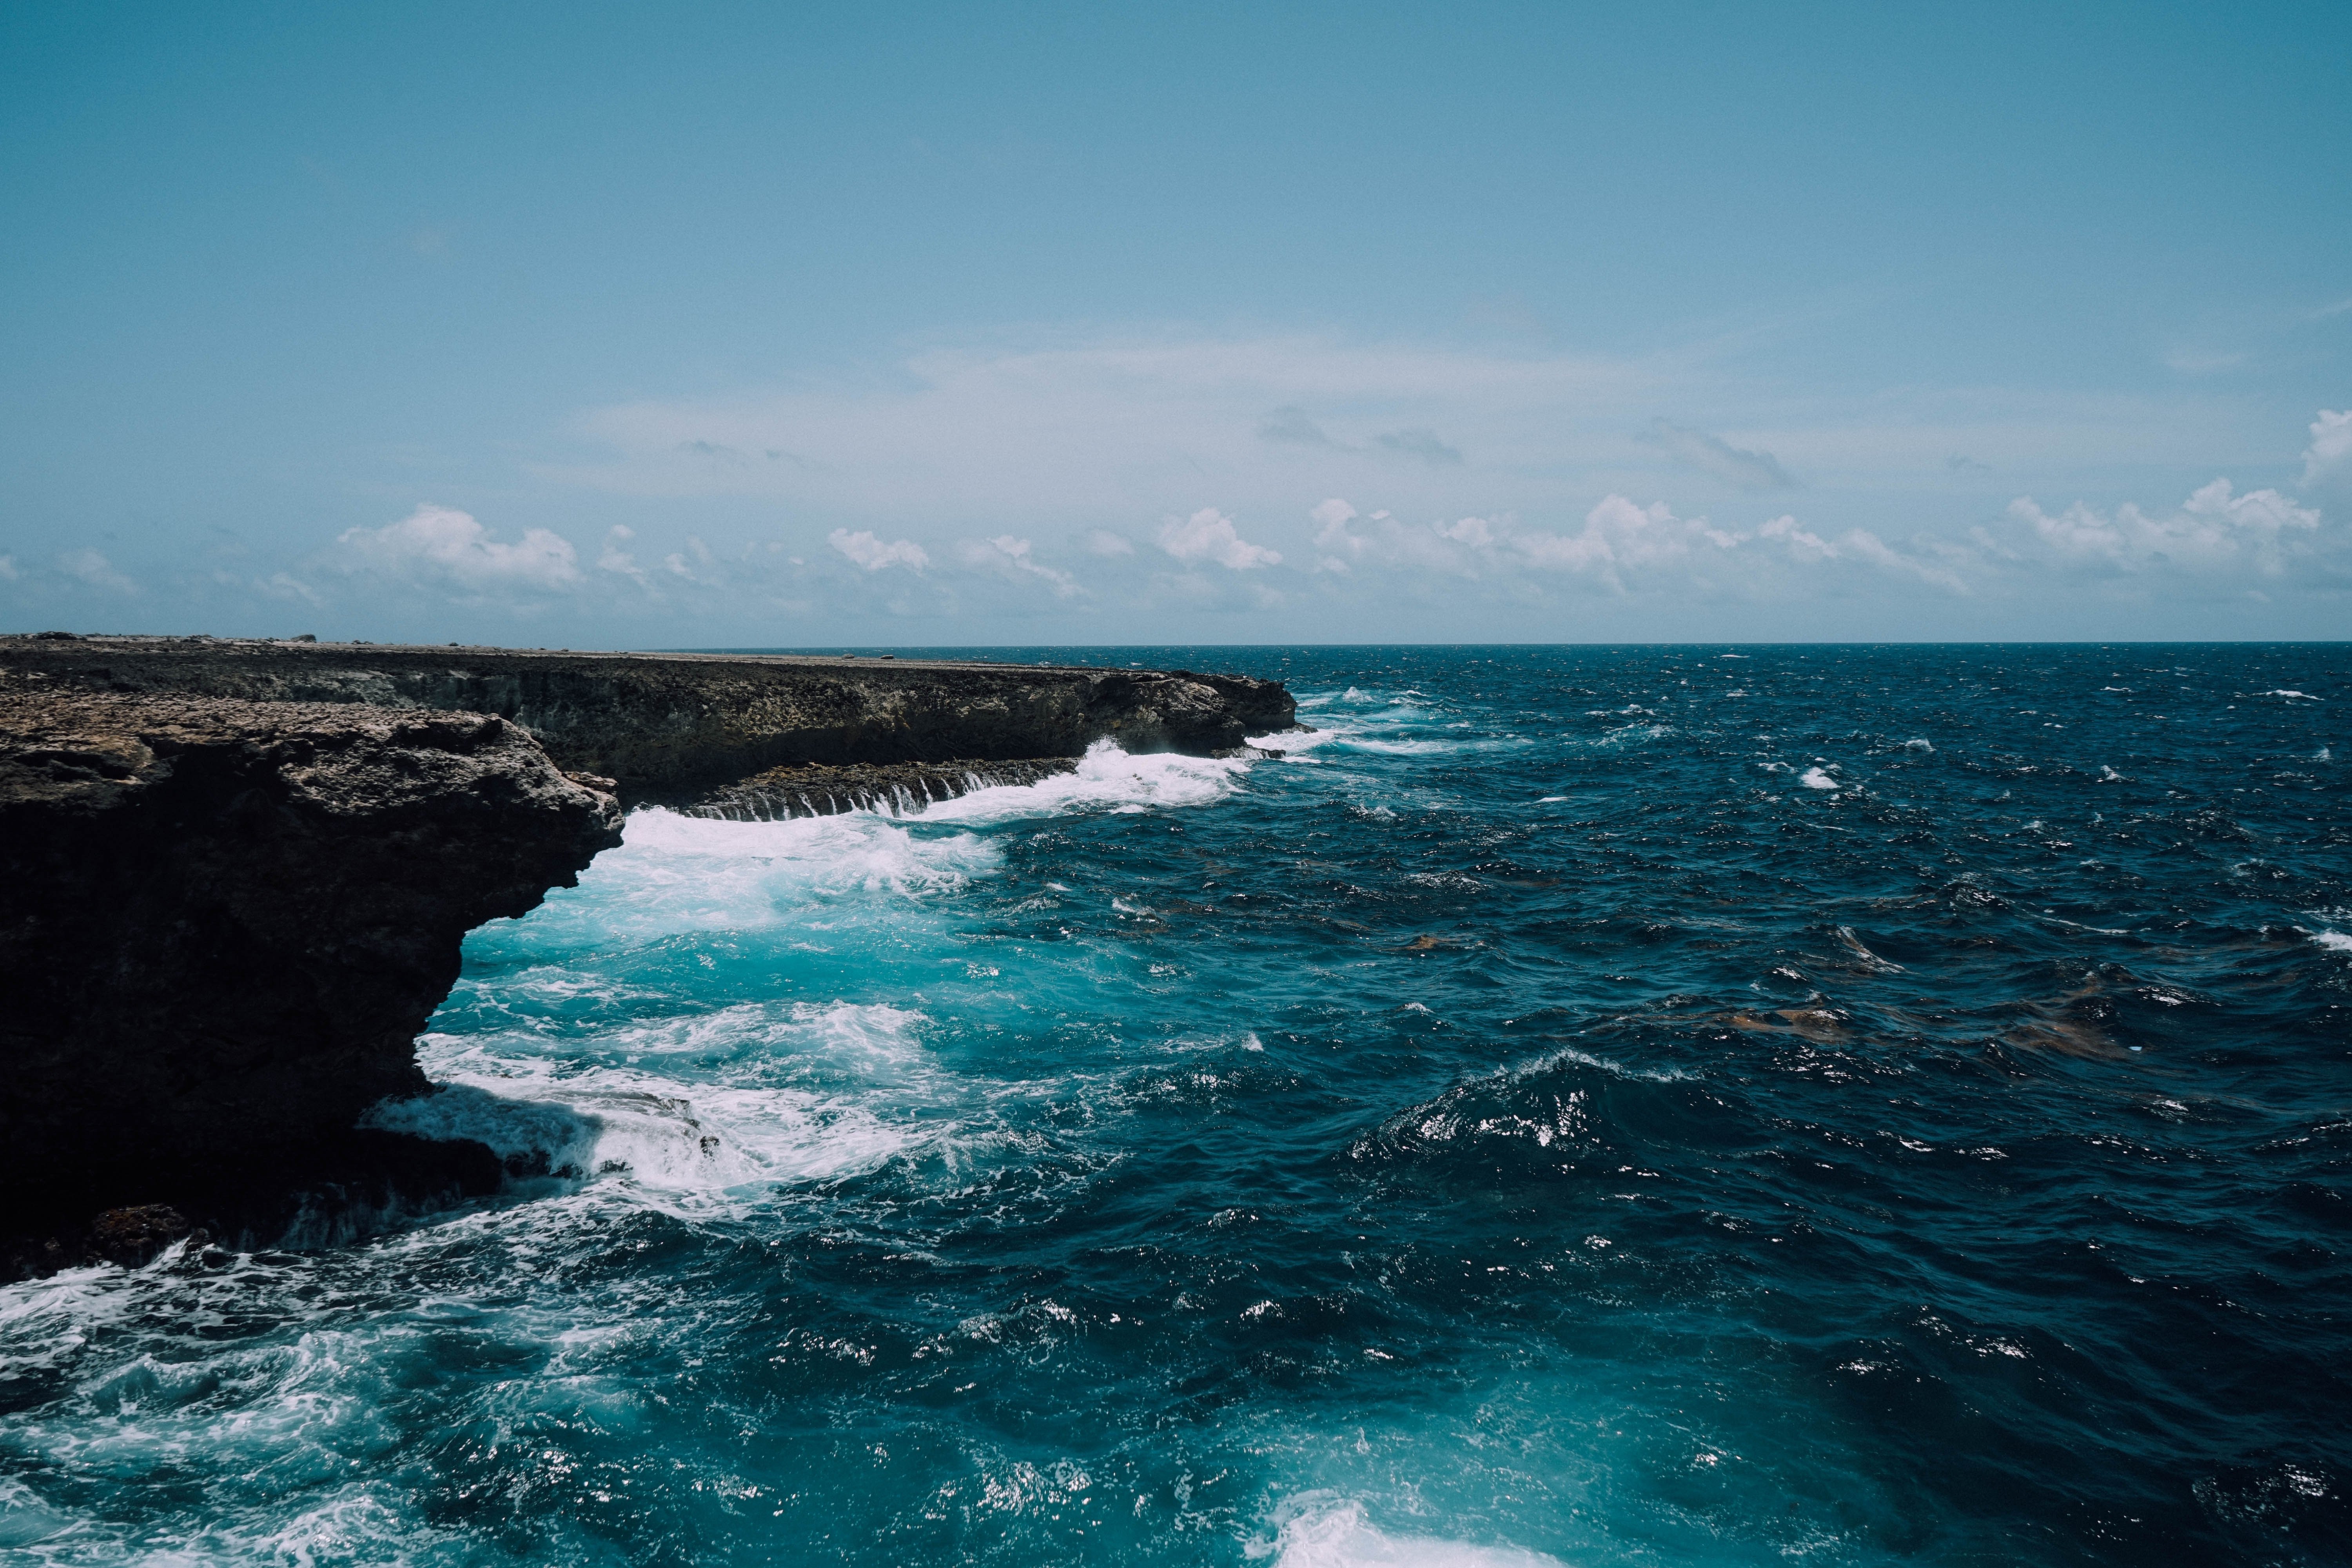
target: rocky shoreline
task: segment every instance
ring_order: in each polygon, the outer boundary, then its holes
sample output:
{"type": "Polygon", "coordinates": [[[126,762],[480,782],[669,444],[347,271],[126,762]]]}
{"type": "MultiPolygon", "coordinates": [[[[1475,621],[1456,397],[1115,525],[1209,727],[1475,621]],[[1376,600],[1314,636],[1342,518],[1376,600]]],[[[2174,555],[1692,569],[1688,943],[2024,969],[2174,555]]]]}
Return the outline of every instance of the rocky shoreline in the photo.
{"type": "Polygon", "coordinates": [[[1130,752],[1217,755],[1296,723],[1295,703],[1279,682],[1187,671],[813,656],[611,653],[173,637],[0,637],[0,667],[26,677],[93,689],[184,693],[263,701],[297,701],[495,714],[527,728],[561,768],[612,778],[624,805],[689,805],[706,794],[780,768],[936,764],[1079,757],[1096,741],[1111,740],[1130,752]]]}
{"type": "Polygon", "coordinates": [[[0,1278],[99,1260],[137,1261],[179,1236],[279,1233],[304,1203],[385,1207],[493,1191],[503,1174],[489,1150],[357,1128],[369,1105],[431,1089],[414,1061],[413,1040],[457,978],[464,932],[491,918],[521,916],[619,839],[625,805],[661,804],[698,815],[756,819],[877,807],[903,811],[992,784],[1025,783],[1067,768],[1097,739],[1140,750],[1234,755],[1248,736],[1290,727],[1296,713],[1279,683],[1169,672],[903,661],[398,648],[185,639],[0,637],[0,1278]]]}

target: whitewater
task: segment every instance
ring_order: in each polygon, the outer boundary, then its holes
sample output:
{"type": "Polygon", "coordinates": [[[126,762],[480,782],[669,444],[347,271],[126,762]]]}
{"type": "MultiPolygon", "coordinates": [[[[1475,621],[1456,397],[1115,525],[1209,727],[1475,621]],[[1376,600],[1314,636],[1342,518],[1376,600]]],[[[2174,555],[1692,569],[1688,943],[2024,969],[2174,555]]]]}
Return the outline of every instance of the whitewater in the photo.
{"type": "Polygon", "coordinates": [[[2337,644],[2263,647],[998,649],[990,656],[1229,669],[1286,679],[1312,731],[1257,738],[1284,756],[1254,762],[1091,752],[1073,773],[902,812],[737,823],[643,809],[574,888],[468,937],[464,974],[417,1047],[438,1094],[375,1109],[377,1126],[488,1143],[512,1173],[494,1198],[391,1214],[320,1205],[292,1231],[0,1288],[0,1555],[28,1563],[1265,1563],[1273,1568],[1790,1563],[2334,1563],[2352,1550],[2352,826],[2336,763],[2352,665],[2337,644]]]}

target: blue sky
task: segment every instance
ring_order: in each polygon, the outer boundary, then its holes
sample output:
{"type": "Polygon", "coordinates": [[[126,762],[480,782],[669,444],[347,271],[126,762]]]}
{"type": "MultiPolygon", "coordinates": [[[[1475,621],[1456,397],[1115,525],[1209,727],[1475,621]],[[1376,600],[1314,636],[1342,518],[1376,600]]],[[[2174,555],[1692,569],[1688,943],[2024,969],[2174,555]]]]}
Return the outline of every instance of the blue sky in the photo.
{"type": "Polygon", "coordinates": [[[6,7],[0,38],[0,626],[630,646],[1097,642],[2328,637],[2352,622],[2352,8],[2337,5],[1454,5],[1416,7],[799,6],[6,7]]]}

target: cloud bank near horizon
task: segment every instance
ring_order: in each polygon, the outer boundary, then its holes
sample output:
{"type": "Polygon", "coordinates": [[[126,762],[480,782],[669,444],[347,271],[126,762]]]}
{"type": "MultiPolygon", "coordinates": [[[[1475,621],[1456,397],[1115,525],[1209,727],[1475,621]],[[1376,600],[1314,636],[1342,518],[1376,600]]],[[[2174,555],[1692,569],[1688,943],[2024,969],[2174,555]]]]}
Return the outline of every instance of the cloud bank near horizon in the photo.
{"type": "MultiPolygon", "coordinates": [[[[2283,594],[2340,595],[2352,587],[2352,531],[2327,512],[2352,500],[2352,414],[2326,410],[2310,425],[2297,491],[2244,490],[2219,476],[2171,506],[2069,504],[2053,510],[2030,494],[2015,496],[1994,523],[1891,537],[1867,528],[1819,529],[1791,510],[1744,527],[1611,490],[1568,525],[1540,525],[1508,512],[1410,517],[1333,495],[1287,518],[1242,518],[1212,505],[1167,515],[1129,535],[1100,528],[1050,542],[1008,532],[888,538],[871,530],[830,529],[818,552],[771,537],[717,551],[697,535],[651,566],[638,563],[630,528],[611,528],[593,564],[563,532],[533,526],[507,540],[470,513],[428,501],[382,525],[347,528],[309,558],[242,582],[253,595],[323,612],[386,596],[530,616],[658,607],[692,621],[740,613],[813,616],[821,605],[883,617],[955,619],[974,606],[1034,617],[1170,608],[1276,613],[1320,605],[1476,604],[1525,607],[1586,600],[1790,604],[1841,595],[1927,595],[1965,601],[2058,582],[2078,591],[2268,604],[2283,594]]],[[[45,564],[6,558],[6,584],[47,581],[127,600],[149,592],[96,550],[80,549],[45,564]]]]}
{"type": "Polygon", "coordinates": [[[1272,641],[1300,626],[1323,636],[1544,637],[1606,613],[1732,608],[1766,635],[1804,634],[1825,610],[1914,605],[1944,636],[2004,606],[2074,600],[2148,609],[2336,601],[2352,585],[2352,412],[2318,410],[2302,443],[2271,442],[2276,483],[2242,488],[2231,474],[2189,482],[2180,499],[2092,499],[2067,470],[2152,469],[2187,446],[2210,410],[1947,392],[1852,413],[1781,401],[1772,422],[1719,426],[1628,407],[1766,406],[1770,401],[1704,353],[1631,358],[1356,345],[1273,338],[925,352],[886,375],[721,399],[621,403],[580,413],[572,458],[526,462],[527,486],[502,504],[425,497],[275,561],[229,550],[176,573],[89,548],[0,552],[0,591],[24,613],[66,606],[107,620],[177,605],[415,620],[650,628],[666,642],[956,638],[959,626],[1086,642],[1196,623],[1272,641]]]}

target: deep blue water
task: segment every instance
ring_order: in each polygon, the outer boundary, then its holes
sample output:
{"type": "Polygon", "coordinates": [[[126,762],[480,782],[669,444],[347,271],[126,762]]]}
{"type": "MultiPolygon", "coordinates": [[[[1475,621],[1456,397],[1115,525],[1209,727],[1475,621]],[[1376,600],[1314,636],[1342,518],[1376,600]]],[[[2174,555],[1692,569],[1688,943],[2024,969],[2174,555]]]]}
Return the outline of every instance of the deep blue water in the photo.
{"type": "Polygon", "coordinates": [[[1259,764],[1095,755],[1076,778],[980,795],[918,816],[731,825],[645,812],[575,889],[469,939],[466,976],[422,1047],[446,1093],[389,1119],[467,1133],[550,1166],[495,1202],[401,1222],[373,1239],[80,1272],[0,1292],[0,1542],[29,1562],[1523,1564],[2343,1563],[2352,1545],[2352,820],[2343,786],[2352,648],[2291,647],[997,650],[1282,676],[1318,731],[1259,764]]]}

